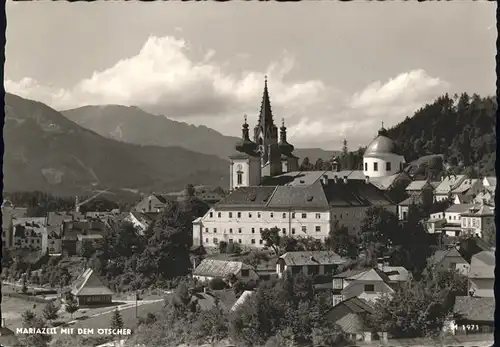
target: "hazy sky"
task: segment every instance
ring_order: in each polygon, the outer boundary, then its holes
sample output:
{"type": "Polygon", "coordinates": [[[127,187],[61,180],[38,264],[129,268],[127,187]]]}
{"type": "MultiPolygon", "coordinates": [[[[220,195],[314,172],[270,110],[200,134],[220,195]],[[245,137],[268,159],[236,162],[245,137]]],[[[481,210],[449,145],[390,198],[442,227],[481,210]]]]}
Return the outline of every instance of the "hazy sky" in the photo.
{"type": "Polygon", "coordinates": [[[399,1],[382,3],[362,1],[347,3],[333,1],[290,3],[234,2],[224,3],[173,3],[101,2],[72,4],[63,2],[7,3],[6,90],[26,97],[44,102],[57,109],[65,109],[90,104],[111,104],[138,105],[151,112],[195,124],[205,124],[225,134],[239,136],[243,115],[247,113],[251,126],[256,122],[263,87],[264,75],[268,75],[271,99],[276,123],[284,117],[290,130],[290,142],[300,146],[320,146],[326,149],[339,148],[341,140],[346,136],[353,147],[371,140],[382,121],[390,127],[442,93],[468,92],[489,95],[495,92],[495,53],[496,51],[495,3],[465,1],[420,3],[399,1]]]}

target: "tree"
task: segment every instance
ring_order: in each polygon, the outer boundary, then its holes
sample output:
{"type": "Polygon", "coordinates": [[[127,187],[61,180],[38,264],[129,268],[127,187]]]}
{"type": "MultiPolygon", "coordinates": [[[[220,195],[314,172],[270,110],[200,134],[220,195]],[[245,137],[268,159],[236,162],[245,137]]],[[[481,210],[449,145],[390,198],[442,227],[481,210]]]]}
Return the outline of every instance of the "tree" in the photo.
{"type": "Polygon", "coordinates": [[[26,275],[23,275],[22,278],[22,283],[21,292],[24,294],[26,294],[28,290],[27,285],[26,275]]]}
{"type": "Polygon", "coordinates": [[[228,243],[224,241],[220,241],[218,245],[219,251],[219,253],[226,253],[227,251],[227,249],[228,243]]]}
{"type": "Polygon", "coordinates": [[[31,325],[33,320],[36,316],[33,311],[29,310],[27,310],[23,312],[22,317],[23,325],[28,326],[30,326],[31,325]]]}
{"type": "Polygon", "coordinates": [[[203,310],[197,314],[191,327],[191,333],[189,337],[190,342],[199,344],[206,343],[214,344],[228,337],[229,332],[228,329],[228,317],[222,309],[216,305],[208,310],[203,310]]]}
{"type": "Polygon", "coordinates": [[[344,139],[343,141],[341,154],[340,157],[340,165],[342,170],[350,170],[352,165],[351,164],[351,158],[349,154],[348,144],[347,139],[344,139]]]}
{"type": "Polygon", "coordinates": [[[279,249],[280,241],[280,229],[276,227],[274,227],[270,229],[267,228],[262,230],[261,233],[261,239],[265,241],[266,246],[271,247],[278,256],[280,253],[280,247],[279,249]]]}
{"type": "Polygon", "coordinates": [[[82,246],[80,250],[80,256],[86,259],[90,259],[93,255],[95,252],[94,246],[92,241],[86,240],[84,240],[82,244],[82,246]]]}
{"type": "Polygon", "coordinates": [[[119,311],[118,308],[116,308],[113,313],[112,317],[111,318],[110,328],[113,329],[122,329],[124,324],[123,321],[123,320],[119,311]]]}
{"type": "Polygon", "coordinates": [[[399,222],[396,215],[382,207],[375,206],[368,209],[365,218],[363,219],[360,231],[361,248],[372,253],[374,257],[391,256],[395,250],[394,246],[401,244],[400,239],[403,235],[400,231],[399,222]]]}
{"type": "Polygon", "coordinates": [[[346,226],[340,225],[337,219],[334,224],[329,233],[329,235],[325,241],[327,248],[338,254],[343,257],[356,258],[358,254],[358,243],[355,236],[350,235],[346,226]]]}
{"type": "MultiPolygon", "coordinates": [[[[25,346],[34,347],[47,347],[51,339],[51,335],[45,334],[40,334],[34,333],[36,334],[28,334],[23,336],[22,341],[25,346]]],[[[43,329],[47,328],[46,322],[41,318],[33,314],[31,318],[25,322],[23,322],[23,326],[26,328],[43,329]]]]}
{"type": "Polygon", "coordinates": [[[308,157],[304,157],[304,158],[300,166],[300,171],[310,171],[312,169],[312,165],[308,157]]]}
{"type": "Polygon", "coordinates": [[[496,228],[495,224],[492,222],[487,224],[484,228],[482,233],[482,237],[487,244],[491,247],[496,247],[496,228]]]}
{"type": "Polygon", "coordinates": [[[54,320],[58,318],[58,309],[54,304],[52,301],[45,306],[42,312],[43,316],[46,320],[50,321],[54,320]]]}
{"type": "Polygon", "coordinates": [[[77,301],[75,297],[71,294],[66,298],[65,308],[66,312],[70,314],[72,319],[74,313],[79,310],[79,306],[77,301]]]}
{"type": "Polygon", "coordinates": [[[231,254],[240,254],[241,252],[241,248],[239,244],[234,242],[232,242],[228,244],[226,249],[226,253],[231,254]]]}

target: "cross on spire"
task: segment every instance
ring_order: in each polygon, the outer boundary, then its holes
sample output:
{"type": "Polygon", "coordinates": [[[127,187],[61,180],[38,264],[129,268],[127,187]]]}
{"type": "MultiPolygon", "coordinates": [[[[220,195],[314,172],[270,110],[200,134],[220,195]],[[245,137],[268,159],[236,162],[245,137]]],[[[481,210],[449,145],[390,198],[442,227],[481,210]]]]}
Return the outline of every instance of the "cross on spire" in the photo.
{"type": "Polygon", "coordinates": [[[382,119],[381,124],[382,128],[384,128],[384,122],[382,119]]]}
{"type": "Polygon", "coordinates": [[[245,113],[244,118],[244,122],[246,125],[247,121],[247,116],[245,113]]]}
{"type": "Polygon", "coordinates": [[[285,125],[285,119],[283,118],[281,119],[282,123],[282,127],[286,126],[285,125]]]}

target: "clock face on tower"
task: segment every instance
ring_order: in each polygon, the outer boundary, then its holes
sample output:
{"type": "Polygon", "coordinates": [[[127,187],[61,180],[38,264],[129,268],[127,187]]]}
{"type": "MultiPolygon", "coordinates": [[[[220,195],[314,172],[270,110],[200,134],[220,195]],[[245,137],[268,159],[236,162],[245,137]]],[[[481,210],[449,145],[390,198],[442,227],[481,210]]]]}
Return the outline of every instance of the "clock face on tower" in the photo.
{"type": "Polygon", "coordinates": [[[241,170],[242,169],[242,165],[240,164],[237,165],[237,170],[241,170]]]}

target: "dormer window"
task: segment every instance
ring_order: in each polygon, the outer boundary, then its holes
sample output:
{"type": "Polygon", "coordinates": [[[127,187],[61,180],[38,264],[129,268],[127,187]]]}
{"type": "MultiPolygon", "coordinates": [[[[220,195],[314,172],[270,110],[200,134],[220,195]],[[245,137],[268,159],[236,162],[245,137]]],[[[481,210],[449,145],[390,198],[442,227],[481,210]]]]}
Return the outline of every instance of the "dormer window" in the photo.
{"type": "Polygon", "coordinates": [[[242,185],[243,183],[243,173],[242,171],[238,171],[237,174],[237,183],[238,185],[242,185]]]}

